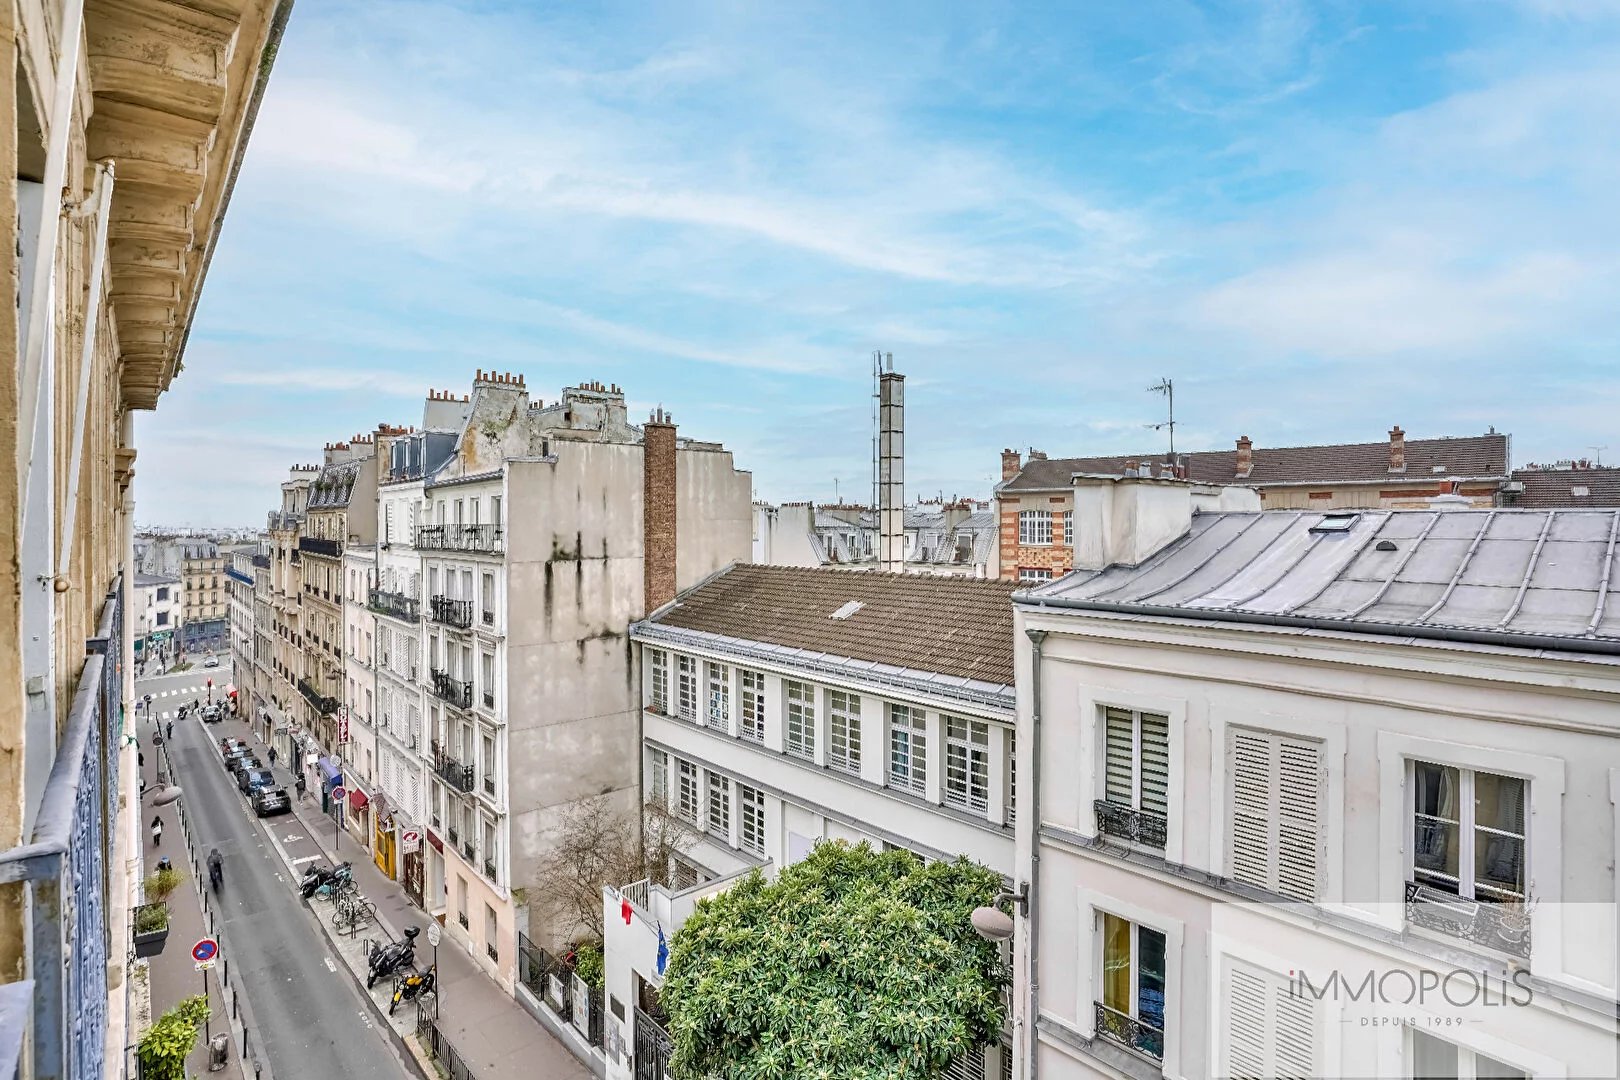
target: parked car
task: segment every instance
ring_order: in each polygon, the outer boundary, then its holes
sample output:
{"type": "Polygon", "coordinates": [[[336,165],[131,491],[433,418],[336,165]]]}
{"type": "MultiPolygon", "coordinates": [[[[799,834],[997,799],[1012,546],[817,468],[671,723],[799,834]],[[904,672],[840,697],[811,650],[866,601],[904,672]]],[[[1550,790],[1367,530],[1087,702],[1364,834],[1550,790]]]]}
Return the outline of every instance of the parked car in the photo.
{"type": "Polygon", "coordinates": [[[202,709],[201,717],[204,723],[216,723],[224,719],[224,710],[222,704],[211,704],[206,706],[202,709]]]}
{"type": "Polygon", "coordinates": [[[204,660],[203,665],[206,668],[214,668],[219,666],[219,660],[217,656],[211,655],[204,660]]]}
{"type": "Polygon", "coordinates": [[[229,736],[224,736],[219,740],[222,757],[227,757],[237,749],[247,749],[246,744],[241,740],[237,738],[229,736]]]}
{"type": "Polygon", "coordinates": [[[291,812],[291,802],[285,788],[264,787],[256,790],[251,797],[251,804],[256,815],[260,818],[274,814],[291,812]]]}
{"type": "Polygon", "coordinates": [[[250,750],[244,747],[240,751],[229,756],[225,760],[225,768],[234,775],[245,769],[263,768],[263,764],[250,750]]]}
{"type": "Polygon", "coordinates": [[[244,768],[237,771],[237,780],[240,792],[250,796],[263,787],[275,787],[275,780],[273,774],[269,769],[257,768],[244,768]]]}

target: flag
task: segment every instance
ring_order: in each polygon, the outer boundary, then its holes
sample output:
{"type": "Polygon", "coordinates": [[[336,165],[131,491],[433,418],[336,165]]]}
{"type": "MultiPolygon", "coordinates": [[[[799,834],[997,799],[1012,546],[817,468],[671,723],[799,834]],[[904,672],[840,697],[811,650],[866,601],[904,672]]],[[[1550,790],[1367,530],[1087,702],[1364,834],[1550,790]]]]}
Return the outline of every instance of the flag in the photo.
{"type": "Polygon", "coordinates": [[[632,915],[633,911],[631,903],[628,898],[621,899],[621,915],[626,925],[630,925],[632,921],[632,915]]]}
{"type": "Polygon", "coordinates": [[[658,927],[658,945],[656,967],[657,974],[664,975],[669,956],[668,944],[660,923],[658,927]]]}

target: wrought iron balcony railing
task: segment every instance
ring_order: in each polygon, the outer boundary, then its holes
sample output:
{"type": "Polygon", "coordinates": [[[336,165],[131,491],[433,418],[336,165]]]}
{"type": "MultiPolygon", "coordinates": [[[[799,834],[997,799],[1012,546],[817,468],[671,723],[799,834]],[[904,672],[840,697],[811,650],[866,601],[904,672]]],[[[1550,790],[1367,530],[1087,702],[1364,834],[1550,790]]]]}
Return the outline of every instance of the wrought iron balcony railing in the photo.
{"type": "Polygon", "coordinates": [[[463,709],[470,709],[472,704],[472,682],[457,680],[448,673],[437,669],[431,669],[431,677],[434,693],[442,699],[463,709]]]}
{"type": "MultiPolygon", "coordinates": [[[[441,751],[436,754],[434,760],[434,773],[451,789],[461,794],[471,794],[475,780],[473,766],[465,765],[455,758],[441,751]]],[[[451,829],[449,834],[454,844],[456,836],[455,830],[451,829]]]]}
{"type": "Polygon", "coordinates": [[[297,688],[308,703],[319,712],[324,715],[328,715],[337,711],[340,705],[339,701],[336,697],[322,694],[318,688],[307,678],[300,678],[297,683],[297,688]]]}
{"type": "Polygon", "coordinates": [[[271,565],[271,561],[268,555],[255,554],[250,557],[251,564],[255,567],[261,569],[269,569],[271,565]]]}
{"type": "Polygon", "coordinates": [[[471,628],[473,605],[471,600],[459,600],[436,594],[430,601],[430,613],[433,620],[447,625],[464,629],[471,628]]]}
{"type": "Polygon", "coordinates": [[[1166,842],[1167,822],[1165,818],[1152,812],[1139,810],[1105,800],[1095,800],[1094,805],[1098,833],[1150,847],[1163,848],[1166,842]]]}
{"type": "Polygon", "coordinates": [[[1405,887],[1406,918],[1409,925],[1468,941],[1483,947],[1527,959],[1531,951],[1530,906],[1521,900],[1501,903],[1468,899],[1410,880],[1405,887]]]}
{"type": "Polygon", "coordinates": [[[470,865],[474,864],[476,856],[475,846],[471,839],[467,839],[463,841],[460,849],[464,859],[470,865]]]}
{"type": "Polygon", "coordinates": [[[1097,1035],[1155,1059],[1162,1059],[1164,1050],[1164,1034],[1163,1030],[1111,1008],[1100,1002],[1094,1002],[1095,1031],[1097,1035]]]}
{"type": "Polygon", "coordinates": [[[502,528],[495,525],[444,524],[418,526],[415,547],[427,550],[450,550],[479,553],[500,553],[504,551],[504,533],[502,528]]]}
{"type": "Polygon", "coordinates": [[[342,540],[304,536],[299,538],[298,546],[301,551],[316,555],[334,558],[342,557],[343,545],[342,540]]]}
{"type": "Polygon", "coordinates": [[[419,602],[416,598],[380,589],[371,589],[368,599],[368,607],[375,612],[409,622],[416,622],[419,618],[419,602]]]}
{"type": "Polygon", "coordinates": [[[486,859],[483,864],[483,871],[486,877],[493,882],[497,880],[497,872],[495,862],[486,859]]]}

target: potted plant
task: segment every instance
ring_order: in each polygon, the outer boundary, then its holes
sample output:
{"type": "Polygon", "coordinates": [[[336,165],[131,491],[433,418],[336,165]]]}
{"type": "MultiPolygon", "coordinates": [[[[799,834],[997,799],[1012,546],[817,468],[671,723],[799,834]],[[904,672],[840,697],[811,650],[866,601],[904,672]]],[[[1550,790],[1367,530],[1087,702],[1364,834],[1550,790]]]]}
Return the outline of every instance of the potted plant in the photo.
{"type": "Polygon", "coordinates": [[[195,1047],[199,1028],[209,1017],[210,1011],[204,996],[194,996],[184,1000],[157,1019],[142,1037],[136,1050],[142,1080],[186,1080],[186,1059],[195,1047]]]}
{"type": "Polygon", "coordinates": [[[170,928],[170,912],[166,902],[183,879],[182,875],[171,867],[165,865],[146,878],[142,885],[147,902],[134,910],[134,950],[137,957],[150,957],[162,953],[170,928]]]}

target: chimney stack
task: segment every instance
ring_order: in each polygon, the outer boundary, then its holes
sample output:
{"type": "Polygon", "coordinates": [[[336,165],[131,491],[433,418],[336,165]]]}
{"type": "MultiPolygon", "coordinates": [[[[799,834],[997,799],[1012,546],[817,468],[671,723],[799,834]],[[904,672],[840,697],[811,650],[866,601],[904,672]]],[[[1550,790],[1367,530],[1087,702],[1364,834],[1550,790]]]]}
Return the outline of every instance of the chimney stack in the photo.
{"type": "Polygon", "coordinates": [[[644,614],[648,614],[675,599],[677,575],[677,505],[676,428],[672,417],[660,407],[653,412],[643,430],[644,471],[643,488],[644,614]]]}
{"type": "Polygon", "coordinates": [[[1010,449],[1004,449],[1001,453],[1001,477],[1004,482],[1012,479],[1022,469],[1021,452],[1010,449]]]}
{"type": "Polygon", "coordinates": [[[1389,472],[1394,473],[1404,473],[1406,468],[1404,454],[1405,446],[1404,430],[1397,424],[1389,432],[1390,445],[1389,452],[1389,472]]]}
{"type": "Polygon", "coordinates": [[[1245,479],[1252,473],[1252,441],[1248,435],[1242,435],[1236,441],[1236,458],[1235,479],[1245,479]]]}
{"type": "Polygon", "coordinates": [[[882,373],[879,382],[879,569],[888,572],[904,572],[904,376],[891,370],[882,373]]]}

